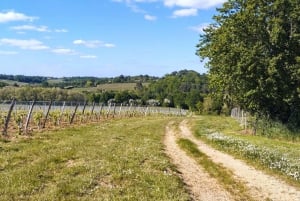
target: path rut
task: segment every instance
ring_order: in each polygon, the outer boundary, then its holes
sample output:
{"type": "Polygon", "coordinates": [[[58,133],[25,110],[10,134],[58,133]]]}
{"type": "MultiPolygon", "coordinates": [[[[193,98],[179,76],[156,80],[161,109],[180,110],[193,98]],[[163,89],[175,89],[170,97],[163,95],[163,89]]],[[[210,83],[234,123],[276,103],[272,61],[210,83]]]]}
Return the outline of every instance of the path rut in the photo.
{"type": "MultiPolygon", "coordinates": [[[[188,121],[185,120],[180,123],[180,133],[178,137],[187,138],[197,145],[199,150],[209,156],[214,163],[218,163],[232,171],[235,177],[244,182],[249,189],[253,199],[260,201],[262,200],[283,201],[300,201],[300,190],[295,187],[289,185],[275,177],[266,174],[261,171],[257,170],[240,160],[234,158],[230,155],[217,151],[200,140],[195,138],[188,127],[188,121]]],[[[196,185],[198,187],[199,179],[202,184],[201,178],[206,182],[201,188],[206,186],[213,187],[206,190],[212,193],[220,193],[211,190],[216,187],[219,191],[221,188],[215,181],[207,176],[201,167],[197,164],[181,150],[176,144],[176,137],[173,131],[167,125],[165,143],[167,148],[167,152],[170,156],[180,171],[186,170],[198,173],[204,177],[197,178],[198,182],[196,185]],[[214,182],[211,186],[210,182],[214,182]],[[188,163],[194,163],[192,165],[188,163]]],[[[197,189],[193,185],[193,181],[190,185],[185,177],[187,173],[183,172],[182,176],[184,181],[188,184],[190,189],[197,189]]],[[[231,200],[230,196],[226,193],[223,194],[226,195],[226,199],[223,196],[215,197],[215,200],[231,200]]],[[[202,199],[200,194],[195,200],[209,200],[207,199],[202,199]]],[[[192,177],[196,174],[192,173],[192,177]]],[[[212,197],[215,195],[210,195],[208,196],[212,197]]],[[[198,193],[202,194],[203,192],[198,193]]]]}

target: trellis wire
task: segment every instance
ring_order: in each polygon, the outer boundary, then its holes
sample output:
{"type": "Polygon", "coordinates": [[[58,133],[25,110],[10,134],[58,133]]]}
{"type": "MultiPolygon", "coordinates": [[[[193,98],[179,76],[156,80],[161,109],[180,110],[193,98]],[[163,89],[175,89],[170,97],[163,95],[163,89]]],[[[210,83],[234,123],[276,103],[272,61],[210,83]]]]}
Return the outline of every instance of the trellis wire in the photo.
{"type": "MultiPolygon", "coordinates": [[[[89,122],[99,121],[100,119],[109,118],[117,118],[137,116],[146,116],[155,114],[166,115],[178,115],[182,116],[187,114],[187,111],[179,108],[172,108],[149,106],[139,106],[131,104],[127,105],[111,103],[108,105],[101,103],[74,102],[62,101],[17,101],[13,100],[11,101],[0,101],[0,117],[1,121],[0,125],[3,135],[7,135],[8,130],[16,130],[18,126],[20,134],[30,132],[36,129],[36,125],[34,123],[34,117],[39,118],[42,130],[49,127],[50,121],[51,118],[56,119],[51,123],[55,126],[60,126],[64,124],[82,123],[82,121],[89,122]],[[64,119],[64,116],[68,116],[68,120],[64,119]],[[53,115],[56,111],[58,116],[53,115]],[[21,113],[22,117],[18,117],[21,113]],[[12,121],[14,117],[15,122],[12,121]],[[38,116],[39,113],[42,117],[38,116]]],[[[37,129],[41,129],[39,125],[37,129]]]]}

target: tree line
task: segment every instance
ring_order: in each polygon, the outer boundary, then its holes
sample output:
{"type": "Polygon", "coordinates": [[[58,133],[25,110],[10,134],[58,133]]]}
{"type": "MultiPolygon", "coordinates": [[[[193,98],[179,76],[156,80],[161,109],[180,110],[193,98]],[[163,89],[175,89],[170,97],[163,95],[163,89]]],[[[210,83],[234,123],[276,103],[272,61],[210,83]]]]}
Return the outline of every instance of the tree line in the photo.
{"type": "MultiPolygon", "coordinates": [[[[135,90],[113,91],[100,90],[86,91],[82,91],[65,89],[58,87],[25,86],[19,87],[4,87],[0,89],[0,100],[8,100],[15,99],[19,101],[30,101],[34,100],[41,101],[49,100],[62,101],[74,101],[103,103],[107,104],[110,101],[121,104],[128,104],[133,103],[143,105],[152,105],[174,107],[189,109],[193,111],[198,111],[202,108],[204,100],[208,93],[208,82],[206,74],[200,74],[194,71],[183,70],[178,72],[177,71],[166,75],[161,78],[152,80],[149,85],[144,86],[142,80],[137,78],[135,90]]],[[[144,81],[148,81],[154,77],[144,77],[144,81]]],[[[122,77],[117,77],[117,79],[122,79],[122,77]]]]}
{"type": "Polygon", "coordinates": [[[281,122],[293,128],[300,128],[300,122],[300,21],[300,0],[228,0],[222,7],[217,10],[217,14],[213,18],[214,22],[207,27],[204,31],[197,46],[197,54],[203,59],[208,59],[207,66],[209,73],[210,90],[214,98],[223,102],[227,107],[231,108],[237,106],[250,112],[258,118],[265,118],[281,122]]]}
{"type": "MultiPolygon", "coordinates": [[[[72,86],[73,87],[94,87],[100,84],[115,83],[124,83],[145,82],[150,82],[158,79],[158,77],[146,75],[130,76],[126,76],[122,75],[114,77],[108,78],[110,77],[97,78],[99,77],[87,77],[89,76],[81,77],[80,76],[74,77],[65,77],[59,78],[39,76],[12,75],[10,75],[0,74],[0,80],[6,80],[15,81],[16,83],[13,85],[18,86],[17,82],[19,82],[26,83],[31,85],[33,84],[37,86],[48,87],[56,87],[63,88],[72,86]]],[[[0,87],[7,86],[8,84],[4,82],[0,82],[0,87]]]]}

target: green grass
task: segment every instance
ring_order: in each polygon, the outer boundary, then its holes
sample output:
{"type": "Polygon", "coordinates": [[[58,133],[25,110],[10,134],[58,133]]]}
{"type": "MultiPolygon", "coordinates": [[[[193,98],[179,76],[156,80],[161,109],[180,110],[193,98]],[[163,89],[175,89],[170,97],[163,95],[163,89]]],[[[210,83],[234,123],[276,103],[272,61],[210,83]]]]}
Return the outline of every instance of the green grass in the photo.
{"type": "MultiPolygon", "coordinates": [[[[109,84],[101,84],[96,87],[91,87],[75,88],[71,89],[72,91],[79,92],[86,91],[91,92],[108,91],[123,91],[127,90],[130,91],[135,90],[136,84],[137,83],[111,83],[109,84]]],[[[143,86],[147,86],[150,84],[148,83],[143,83],[143,86]]]]}
{"type": "Polygon", "coordinates": [[[11,141],[4,140],[0,141],[0,200],[127,200],[190,200],[182,182],[176,174],[172,165],[164,154],[162,140],[166,124],[172,118],[160,117],[149,117],[144,119],[138,118],[118,120],[113,120],[93,125],[35,134],[32,138],[26,138],[20,137],[11,141]]]}
{"type": "Polygon", "coordinates": [[[24,86],[28,85],[28,83],[15,81],[11,80],[6,80],[0,79],[0,81],[6,83],[11,86],[15,84],[18,84],[20,86],[24,86]]]}
{"type": "Polygon", "coordinates": [[[187,139],[179,139],[177,143],[179,144],[181,148],[187,152],[190,155],[208,172],[211,177],[213,177],[222,184],[222,185],[227,191],[231,193],[235,200],[240,201],[244,200],[248,201],[252,200],[251,196],[247,193],[248,191],[244,183],[235,179],[234,178],[232,172],[222,166],[222,165],[214,163],[207,155],[199,151],[196,144],[187,139]]]}
{"type": "Polygon", "coordinates": [[[217,144],[213,141],[206,138],[207,134],[216,132],[221,133],[234,139],[254,145],[260,148],[260,149],[269,150],[283,156],[289,160],[293,164],[300,167],[299,155],[300,157],[300,143],[296,141],[292,141],[285,139],[272,139],[265,136],[253,135],[248,134],[244,134],[243,129],[239,126],[238,122],[233,119],[229,117],[211,116],[202,116],[198,118],[195,118],[192,124],[193,129],[196,136],[202,139],[208,143],[221,150],[228,152],[233,155],[246,161],[252,165],[258,168],[263,169],[270,173],[274,175],[279,176],[284,179],[288,182],[296,186],[300,187],[300,181],[296,181],[285,175],[276,170],[271,170],[260,162],[258,158],[253,158],[245,156],[245,152],[238,151],[233,147],[228,147],[228,145],[223,144],[217,144]]]}

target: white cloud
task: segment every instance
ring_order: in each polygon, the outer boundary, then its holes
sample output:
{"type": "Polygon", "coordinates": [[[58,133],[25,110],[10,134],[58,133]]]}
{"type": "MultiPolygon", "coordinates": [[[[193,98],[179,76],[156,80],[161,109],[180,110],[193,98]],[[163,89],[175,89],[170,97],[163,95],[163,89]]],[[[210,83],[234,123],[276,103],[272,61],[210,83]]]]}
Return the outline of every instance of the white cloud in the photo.
{"type": "Polygon", "coordinates": [[[149,21],[153,21],[157,20],[157,17],[155,16],[150,15],[146,14],[145,16],[144,14],[144,19],[148,20],[149,21]]]}
{"type": "Polygon", "coordinates": [[[0,51],[0,55],[14,55],[18,54],[18,52],[12,51],[0,51]]]}
{"type": "Polygon", "coordinates": [[[0,12],[0,23],[3,23],[15,21],[32,21],[36,19],[37,19],[39,18],[35,17],[28,16],[22,13],[18,13],[14,11],[9,11],[5,12],[0,12]]]}
{"type": "MultiPolygon", "coordinates": [[[[20,25],[22,26],[17,26],[9,27],[13,30],[19,31],[16,33],[26,33],[23,31],[29,31],[46,32],[53,32],[46,26],[42,26],[26,25],[20,25]]],[[[56,29],[54,30],[53,31],[54,32],[61,33],[65,33],[69,31],[65,29],[56,29]]]]}
{"type": "Polygon", "coordinates": [[[78,45],[82,45],[88,48],[93,48],[104,47],[111,48],[115,47],[115,45],[110,43],[105,43],[101,41],[97,40],[86,41],[84,40],[78,39],[80,40],[77,40],[73,41],[73,44],[78,45]]]}
{"type": "Polygon", "coordinates": [[[0,40],[0,44],[13,46],[18,47],[22,49],[35,50],[42,50],[49,49],[49,47],[45,46],[42,42],[34,39],[27,40],[11,39],[3,38],[1,39],[0,40]]]}
{"type": "Polygon", "coordinates": [[[228,0],[112,0],[113,2],[126,3],[130,8],[133,4],[134,6],[132,7],[137,7],[136,4],[139,3],[147,3],[162,2],[165,6],[170,7],[175,7],[190,8],[201,9],[205,9],[217,6],[222,4],[228,0]]]}
{"type": "Polygon", "coordinates": [[[113,48],[117,46],[114,44],[109,43],[105,43],[103,46],[107,48],[113,48]]]}
{"type": "Polygon", "coordinates": [[[181,17],[196,16],[197,16],[198,12],[198,10],[193,8],[189,8],[191,9],[182,9],[174,11],[172,17],[174,18],[181,17]]]}
{"type": "Polygon", "coordinates": [[[55,29],[54,32],[61,33],[67,33],[69,31],[66,29],[55,29]]]}
{"type": "Polygon", "coordinates": [[[85,59],[95,59],[98,57],[94,55],[81,55],[80,58],[85,59]]]}
{"type": "Polygon", "coordinates": [[[77,54],[74,50],[70,49],[62,48],[56,48],[58,49],[53,49],[52,52],[57,54],[66,55],[73,55],[77,54]]]}
{"type": "Polygon", "coordinates": [[[11,27],[11,29],[19,31],[31,31],[46,32],[50,32],[50,31],[47,26],[39,26],[27,25],[23,25],[21,26],[17,26],[11,27]]]}
{"type": "Polygon", "coordinates": [[[175,7],[175,6],[179,7],[190,8],[201,9],[205,9],[216,6],[220,5],[225,2],[227,1],[225,0],[163,0],[165,6],[171,7],[175,7]]]}
{"type": "Polygon", "coordinates": [[[195,26],[190,27],[188,28],[199,33],[205,33],[202,31],[210,25],[209,23],[205,23],[195,26]]]}

